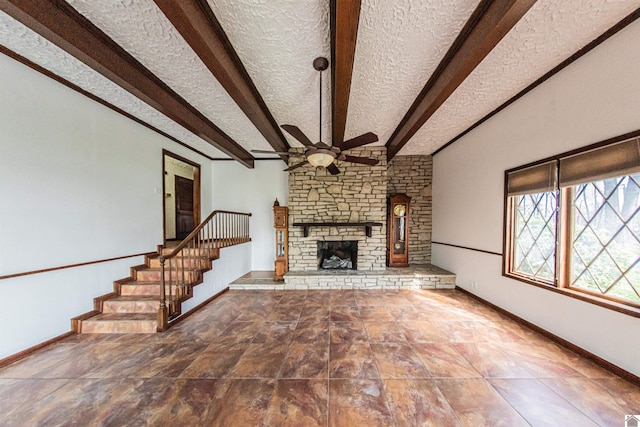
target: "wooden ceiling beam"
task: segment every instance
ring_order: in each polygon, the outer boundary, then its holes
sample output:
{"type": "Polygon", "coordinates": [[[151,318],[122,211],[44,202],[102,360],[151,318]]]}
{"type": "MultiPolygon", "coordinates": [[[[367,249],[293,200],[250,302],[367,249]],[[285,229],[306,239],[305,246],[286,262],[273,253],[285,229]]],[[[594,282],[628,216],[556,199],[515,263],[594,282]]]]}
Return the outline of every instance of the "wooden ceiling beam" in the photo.
{"type": "Polygon", "coordinates": [[[254,167],[254,158],[243,148],[139,62],[65,1],[57,0],[0,0],[0,9],[43,37],[86,64],[93,69],[218,149],[249,168],[254,167]]]}
{"type": "Polygon", "coordinates": [[[206,0],[154,0],[157,5],[236,103],[265,138],[275,151],[286,152],[290,147],[230,42],[223,29],[206,0]]]}
{"type": "Polygon", "coordinates": [[[516,24],[534,4],[537,0],[482,0],[467,22],[458,36],[386,144],[388,161],[392,159],[478,65],[516,24]]]}
{"type": "Polygon", "coordinates": [[[353,67],[354,62],[361,5],[361,0],[331,0],[330,7],[331,49],[332,93],[332,141],[334,145],[340,145],[344,140],[353,67]]]}

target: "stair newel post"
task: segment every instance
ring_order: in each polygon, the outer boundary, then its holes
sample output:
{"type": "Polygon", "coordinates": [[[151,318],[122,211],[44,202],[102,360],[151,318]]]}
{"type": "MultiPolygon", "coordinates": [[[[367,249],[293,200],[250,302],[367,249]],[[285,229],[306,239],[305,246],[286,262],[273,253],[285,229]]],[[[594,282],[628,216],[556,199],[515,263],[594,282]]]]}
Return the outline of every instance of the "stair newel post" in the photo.
{"type": "Polygon", "coordinates": [[[177,312],[177,298],[176,298],[178,290],[178,281],[177,262],[177,258],[171,258],[169,261],[169,288],[170,310],[170,316],[177,312]]]}
{"type": "Polygon", "coordinates": [[[166,329],[168,322],[168,313],[166,301],[165,288],[165,280],[164,276],[165,268],[165,259],[162,255],[159,257],[161,274],[160,287],[160,303],[158,311],[157,322],[157,331],[163,331],[166,329]]]}
{"type": "Polygon", "coordinates": [[[173,311],[173,307],[172,290],[173,290],[172,283],[172,258],[168,258],[168,276],[164,270],[162,273],[162,278],[167,284],[167,276],[168,278],[168,312],[170,317],[173,311]]]}

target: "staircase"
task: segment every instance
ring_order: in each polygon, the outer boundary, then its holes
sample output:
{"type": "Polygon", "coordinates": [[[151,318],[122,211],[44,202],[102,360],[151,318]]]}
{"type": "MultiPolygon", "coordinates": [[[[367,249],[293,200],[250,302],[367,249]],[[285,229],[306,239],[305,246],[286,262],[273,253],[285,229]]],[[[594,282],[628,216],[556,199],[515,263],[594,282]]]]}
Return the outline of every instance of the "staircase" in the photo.
{"type": "Polygon", "coordinates": [[[72,329],[78,333],[154,333],[166,329],[174,319],[180,316],[182,303],[193,296],[193,287],[203,282],[204,274],[213,269],[213,261],[220,257],[220,248],[250,241],[248,230],[248,214],[223,211],[215,211],[183,241],[174,248],[158,247],[157,253],[145,254],[145,264],[131,267],[131,277],[114,281],[114,291],[94,299],[94,310],[72,319],[72,329]],[[246,216],[246,221],[236,221],[235,216],[246,216]]]}

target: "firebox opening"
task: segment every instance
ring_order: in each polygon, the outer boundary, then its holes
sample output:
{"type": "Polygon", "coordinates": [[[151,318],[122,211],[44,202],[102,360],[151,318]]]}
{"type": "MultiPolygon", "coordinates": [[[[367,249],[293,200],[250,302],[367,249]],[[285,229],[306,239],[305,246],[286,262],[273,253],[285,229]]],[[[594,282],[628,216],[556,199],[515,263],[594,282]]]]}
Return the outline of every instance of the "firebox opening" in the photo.
{"type": "Polygon", "coordinates": [[[350,269],[357,270],[357,241],[317,241],[317,247],[318,269],[337,269],[346,270],[350,269]]]}

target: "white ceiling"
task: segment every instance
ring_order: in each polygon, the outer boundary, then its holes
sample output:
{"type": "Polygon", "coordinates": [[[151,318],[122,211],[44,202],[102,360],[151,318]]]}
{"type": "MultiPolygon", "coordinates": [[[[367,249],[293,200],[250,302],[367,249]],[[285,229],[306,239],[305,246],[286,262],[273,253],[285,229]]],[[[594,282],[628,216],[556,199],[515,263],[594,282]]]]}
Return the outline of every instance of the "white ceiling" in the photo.
{"type": "MultiPolygon", "coordinates": [[[[346,139],[371,131],[379,135],[381,145],[387,141],[478,4],[480,0],[362,0],[358,37],[345,134],[346,139]]],[[[399,153],[404,154],[430,154],[615,24],[638,7],[638,0],[539,0],[399,153]]],[[[329,22],[329,2],[325,0],[207,0],[277,123],[298,125],[313,141],[318,140],[318,73],[311,65],[316,56],[330,57],[329,22]]],[[[271,146],[235,103],[152,0],[67,0],[74,7],[231,137],[246,149],[270,150],[271,146]]],[[[0,43],[10,49],[210,156],[227,157],[207,143],[0,11],[0,43]]],[[[330,72],[325,72],[323,78],[323,141],[330,140],[330,72]]],[[[285,132],[291,146],[300,145],[285,132]]]]}
{"type": "Polygon", "coordinates": [[[640,6],[639,1],[619,0],[539,0],[483,61],[401,151],[400,155],[417,154],[433,152],[505,102],[610,28],[640,6]]]}

